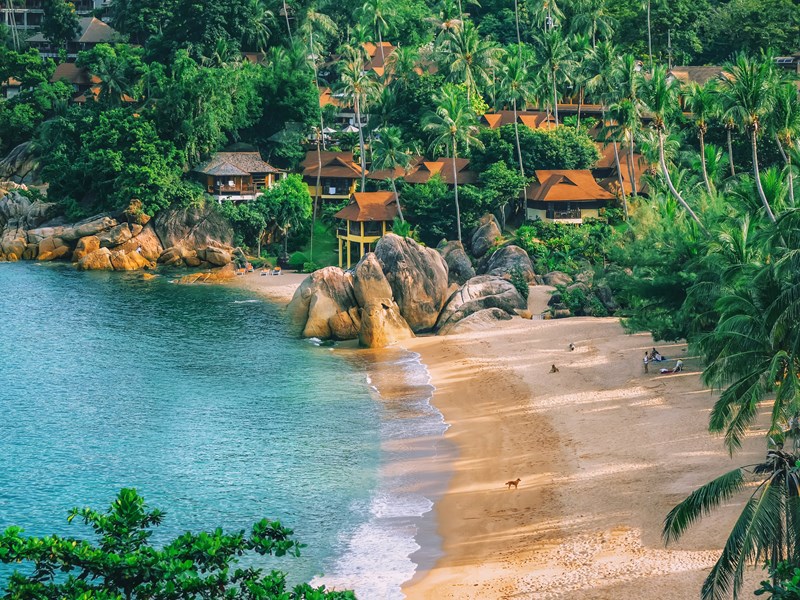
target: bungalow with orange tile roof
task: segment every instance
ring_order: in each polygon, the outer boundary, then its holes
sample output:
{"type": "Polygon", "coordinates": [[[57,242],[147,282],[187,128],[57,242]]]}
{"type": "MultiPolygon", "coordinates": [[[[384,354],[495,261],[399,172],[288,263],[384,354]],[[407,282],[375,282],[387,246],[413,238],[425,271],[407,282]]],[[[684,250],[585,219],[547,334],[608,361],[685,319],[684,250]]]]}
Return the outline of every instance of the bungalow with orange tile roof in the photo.
{"type": "Polygon", "coordinates": [[[367,175],[367,179],[375,181],[385,181],[391,178],[398,179],[407,177],[411,173],[417,170],[421,163],[425,160],[422,156],[417,155],[410,157],[408,168],[404,170],[402,167],[395,167],[394,170],[385,169],[375,170],[370,170],[367,175]]]}
{"type": "Polygon", "coordinates": [[[308,186],[310,195],[325,200],[334,200],[339,201],[350,198],[355,191],[357,183],[361,177],[361,167],[354,162],[353,152],[320,151],[321,163],[318,159],[318,151],[309,151],[301,164],[303,178],[308,186]],[[320,186],[317,190],[317,180],[319,176],[320,186]]]}
{"type": "MultiPolygon", "coordinates": [[[[545,112],[537,111],[529,111],[517,111],[517,122],[531,129],[550,129],[555,127],[555,120],[553,115],[545,112]]],[[[480,117],[480,122],[491,129],[497,129],[505,125],[513,125],[514,121],[514,111],[508,110],[502,110],[492,113],[486,113],[480,117]]]]}
{"type": "MultiPolygon", "coordinates": [[[[122,40],[118,32],[104,22],[94,17],[83,17],[78,20],[78,28],[76,36],[67,43],[67,56],[70,61],[76,59],[79,51],[89,50],[100,43],[111,43],[122,40]]],[[[62,48],[54,45],[40,32],[28,38],[28,43],[39,51],[40,55],[45,58],[57,58],[62,48]]]]}
{"type": "Polygon", "coordinates": [[[352,194],[350,203],[333,216],[343,221],[337,230],[337,237],[339,245],[339,266],[343,267],[345,252],[347,257],[347,269],[353,264],[353,248],[355,244],[358,250],[355,262],[361,259],[365,253],[372,251],[375,243],[391,229],[394,218],[398,215],[397,197],[392,191],[380,191],[376,192],[356,192],[352,194]]]}
{"type": "Polygon", "coordinates": [[[207,161],[195,167],[194,172],[198,173],[207,192],[216,198],[220,203],[224,200],[237,201],[243,201],[252,200],[265,189],[270,187],[285,175],[285,173],[265,162],[258,151],[237,151],[235,152],[217,152],[207,161]]]}
{"type": "MultiPolygon", "coordinates": [[[[614,153],[614,148],[612,144],[604,145],[598,142],[597,146],[600,151],[601,157],[597,164],[591,169],[593,177],[599,181],[599,185],[613,194],[618,195],[620,186],[614,153]]],[[[641,154],[634,152],[633,163],[634,179],[637,193],[647,195],[647,186],[643,181],[643,177],[647,170],[647,163],[641,154]]],[[[618,146],[619,159],[625,193],[629,196],[633,190],[631,184],[629,167],[630,157],[627,150],[618,146]]]]}
{"type": "Polygon", "coordinates": [[[526,189],[527,211],[527,219],[532,220],[540,219],[545,221],[580,224],[587,218],[599,218],[601,209],[615,199],[614,195],[599,186],[589,170],[535,170],[537,180],[526,189]]]}
{"type": "Polygon", "coordinates": [[[447,157],[440,157],[432,161],[420,161],[415,169],[406,175],[404,179],[407,183],[418,184],[427,183],[433,176],[439,176],[444,183],[448,185],[454,185],[457,179],[458,185],[475,184],[478,180],[477,174],[469,168],[470,160],[465,158],[459,158],[455,159],[455,175],[453,171],[453,162],[451,158],[447,157]]]}
{"type": "Polygon", "coordinates": [[[17,95],[22,91],[22,82],[12,77],[0,83],[0,96],[8,99],[12,98],[17,95]]]}

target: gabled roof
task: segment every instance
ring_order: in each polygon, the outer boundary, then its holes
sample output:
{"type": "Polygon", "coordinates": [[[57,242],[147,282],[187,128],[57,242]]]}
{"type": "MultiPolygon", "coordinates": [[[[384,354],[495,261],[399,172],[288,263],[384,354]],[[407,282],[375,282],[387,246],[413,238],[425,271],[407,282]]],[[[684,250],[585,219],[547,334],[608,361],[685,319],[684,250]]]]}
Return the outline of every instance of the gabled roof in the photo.
{"type": "MultiPolygon", "coordinates": [[[[536,111],[521,110],[516,113],[518,122],[532,129],[551,128],[555,126],[555,121],[553,116],[546,113],[547,112],[536,111]]],[[[502,126],[514,123],[514,111],[510,110],[503,110],[493,113],[486,113],[481,118],[482,122],[491,129],[496,129],[502,126]]]]}
{"type": "Polygon", "coordinates": [[[424,157],[420,156],[411,156],[407,171],[399,167],[395,167],[393,171],[388,169],[370,170],[367,177],[369,179],[382,181],[394,177],[395,179],[402,178],[416,170],[422,161],[424,161],[424,157]]]}
{"type": "MultiPolygon", "coordinates": [[[[616,162],[614,155],[613,145],[604,146],[597,144],[601,151],[601,159],[592,171],[595,176],[600,177],[599,186],[615,194],[619,188],[619,179],[617,175],[616,162]]],[[[633,168],[637,191],[641,191],[647,187],[642,182],[642,178],[648,168],[643,156],[638,153],[634,153],[633,162],[633,168]]],[[[630,156],[628,152],[620,148],[619,153],[620,168],[622,172],[623,187],[626,193],[632,193],[629,171],[630,156]]]]}
{"type": "Polygon", "coordinates": [[[341,99],[333,95],[332,90],[328,87],[324,87],[320,89],[320,99],[319,97],[320,108],[324,108],[326,106],[331,104],[341,108],[342,104],[341,99]]]}
{"type": "Polygon", "coordinates": [[[538,202],[590,202],[615,199],[612,194],[599,186],[589,170],[537,170],[535,173],[537,180],[526,189],[526,198],[531,201],[538,202]]]}
{"type": "MultiPolygon", "coordinates": [[[[117,31],[102,21],[94,17],[84,17],[78,19],[79,26],[77,36],[71,40],[72,42],[92,44],[107,43],[115,41],[120,37],[117,31]]],[[[42,43],[50,41],[40,32],[27,39],[32,43],[42,43]]]]}
{"type": "Polygon", "coordinates": [[[351,179],[361,178],[361,168],[353,162],[353,152],[344,152],[324,151],[320,152],[321,164],[318,160],[318,156],[316,151],[309,151],[301,164],[304,177],[316,177],[318,173],[322,177],[329,177],[351,179]]]}
{"type": "Polygon", "coordinates": [[[389,191],[379,191],[377,192],[357,192],[351,195],[351,203],[336,213],[333,217],[352,221],[362,222],[371,221],[392,221],[398,214],[396,194],[389,191]]]}
{"type": "Polygon", "coordinates": [[[50,79],[51,83],[63,80],[67,81],[71,84],[81,86],[87,86],[101,83],[100,77],[91,74],[85,69],[77,66],[76,63],[65,62],[58,65],[50,79]]]}
{"type": "Polygon", "coordinates": [[[213,176],[245,175],[256,173],[279,173],[280,170],[263,161],[258,151],[244,151],[240,152],[219,152],[213,155],[209,160],[202,164],[195,167],[194,171],[213,176]]]}
{"type": "Polygon", "coordinates": [[[668,74],[684,83],[694,82],[702,85],[711,79],[716,78],[724,72],[722,66],[675,66],[669,70],[668,74]]]}
{"type": "MultiPolygon", "coordinates": [[[[437,175],[441,177],[442,181],[446,184],[453,185],[455,180],[453,173],[453,169],[452,160],[447,157],[440,157],[432,161],[421,160],[415,169],[405,176],[405,181],[409,183],[419,184],[426,183],[433,177],[437,175]]],[[[476,173],[468,169],[470,161],[464,158],[457,158],[455,162],[457,180],[460,185],[469,184],[473,184],[478,181],[476,173]]]]}

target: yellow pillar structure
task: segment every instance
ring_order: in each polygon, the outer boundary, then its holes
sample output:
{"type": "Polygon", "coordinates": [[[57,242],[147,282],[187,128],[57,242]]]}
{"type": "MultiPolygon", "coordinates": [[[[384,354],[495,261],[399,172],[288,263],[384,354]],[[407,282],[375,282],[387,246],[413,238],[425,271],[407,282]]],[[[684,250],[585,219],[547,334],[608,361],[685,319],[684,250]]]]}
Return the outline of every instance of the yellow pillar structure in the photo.
{"type": "Polygon", "coordinates": [[[342,240],[340,236],[338,239],[339,259],[339,267],[341,268],[343,263],[342,246],[342,240]]]}
{"type": "Polygon", "coordinates": [[[351,266],[351,243],[349,239],[349,231],[348,229],[347,250],[347,268],[349,269],[351,266]]]}
{"type": "Polygon", "coordinates": [[[364,221],[360,222],[360,248],[359,261],[364,255],[364,241],[363,241],[365,233],[364,226],[364,221]]]}

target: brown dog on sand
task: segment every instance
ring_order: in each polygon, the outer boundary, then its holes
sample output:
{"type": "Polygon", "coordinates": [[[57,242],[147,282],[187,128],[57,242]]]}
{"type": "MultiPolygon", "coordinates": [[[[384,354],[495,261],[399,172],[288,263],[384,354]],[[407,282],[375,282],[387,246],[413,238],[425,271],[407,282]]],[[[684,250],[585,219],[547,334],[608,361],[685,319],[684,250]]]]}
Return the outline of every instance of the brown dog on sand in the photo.
{"type": "Polygon", "coordinates": [[[522,479],[518,478],[515,480],[507,481],[505,485],[507,485],[509,490],[510,490],[512,485],[516,489],[518,489],[518,484],[522,481],[520,480],[522,479]]]}

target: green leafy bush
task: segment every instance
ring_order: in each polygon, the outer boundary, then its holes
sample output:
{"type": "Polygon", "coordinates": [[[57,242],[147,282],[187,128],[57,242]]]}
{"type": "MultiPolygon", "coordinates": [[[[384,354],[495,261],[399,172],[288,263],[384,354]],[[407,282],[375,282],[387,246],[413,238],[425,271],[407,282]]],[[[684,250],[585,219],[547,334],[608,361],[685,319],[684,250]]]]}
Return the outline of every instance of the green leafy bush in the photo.
{"type": "Polygon", "coordinates": [[[294,252],[289,256],[288,264],[291,268],[299,270],[303,269],[304,265],[309,262],[307,257],[304,253],[300,252],[294,252]]]}
{"type": "Polygon", "coordinates": [[[522,270],[518,267],[514,267],[511,271],[511,282],[517,290],[527,302],[529,295],[529,286],[522,270]]]}

